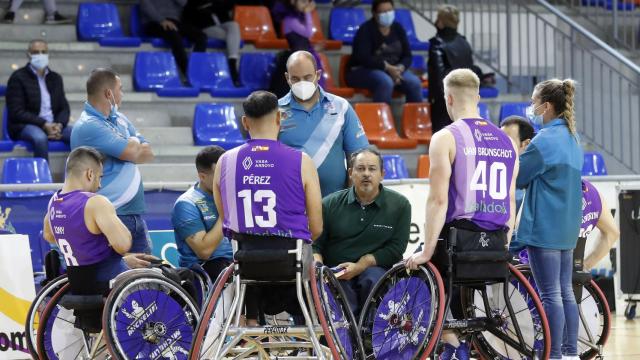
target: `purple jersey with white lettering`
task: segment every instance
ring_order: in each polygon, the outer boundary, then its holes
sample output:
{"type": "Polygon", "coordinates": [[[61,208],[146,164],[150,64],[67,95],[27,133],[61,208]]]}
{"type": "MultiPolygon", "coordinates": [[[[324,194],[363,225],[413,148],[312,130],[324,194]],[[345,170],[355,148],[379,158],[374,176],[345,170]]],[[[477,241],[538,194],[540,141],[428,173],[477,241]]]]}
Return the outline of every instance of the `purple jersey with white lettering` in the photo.
{"type": "Polygon", "coordinates": [[[246,144],[227,152],[221,157],[220,190],[224,213],[223,230],[228,238],[234,233],[295,238],[310,241],[311,237],[306,212],[306,200],[301,171],[302,153],[275,140],[256,139],[249,140],[246,144]]]}
{"type": "Polygon", "coordinates": [[[516,154],[510,139],[504,132],[487,120],[479,119],[461,119],[446,127],[454,136],[456,149],[456,153],[452,167],[448,196],[447,223],[457,220],[466,219],[483,229],[489,231],[494,231],[500,229],[506,229],[510,214],[510,190],[516,158],[516,154]]]}
{"type": "Polygon", "coordinates": [[[54,194],[49,204],[48,214],[53,235],[60,249],[64,256],[67,266],[79,266],[95,264],[117,254],[110,246],[106,237],[102,234],[97,235],[90,232],[85,223],[85,219],[84,214],[87,201],[96,194],[77,190],[64,194],[59,191],[54,194]]]}
{"type": "Polygon", "coordinates": [[[599,193],[595,187],[589,182],[585,180],[582,180],[583,199],[582,200],[582,218],[579,238],[586,238],[596,226],[599,220],[602,210],[602,205],[599,193]]]}

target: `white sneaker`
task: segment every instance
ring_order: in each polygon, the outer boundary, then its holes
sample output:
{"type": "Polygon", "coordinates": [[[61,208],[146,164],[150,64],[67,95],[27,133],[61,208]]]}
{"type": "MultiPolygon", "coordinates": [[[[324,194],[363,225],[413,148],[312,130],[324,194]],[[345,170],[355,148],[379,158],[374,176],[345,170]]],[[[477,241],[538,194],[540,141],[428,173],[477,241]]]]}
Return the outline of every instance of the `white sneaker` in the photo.
{"type": "Polygon", "coordinates": [[[564,356],[563,354],[562,359],[563,360],[580,360],[580,357],[578,356],[564,356]]]}

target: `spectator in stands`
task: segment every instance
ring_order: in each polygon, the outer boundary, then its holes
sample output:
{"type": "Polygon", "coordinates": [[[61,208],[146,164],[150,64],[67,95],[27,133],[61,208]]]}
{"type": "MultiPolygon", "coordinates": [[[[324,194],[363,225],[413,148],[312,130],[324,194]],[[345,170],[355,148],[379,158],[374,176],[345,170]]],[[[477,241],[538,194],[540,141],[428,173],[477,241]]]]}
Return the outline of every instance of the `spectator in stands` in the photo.
{"type": "Polygon", "coordinates": [[[233,21],[232,13],[234,4],[232,0],[188,0],[183,13],[183,21],[196,27],[204,32],[208,37],[212,38],[225,40],[227,52],[230,74],[235,86],[241,86],[238,71],[238,62],[240,55],[241,34],[239,26],[237,22],[233,21]]]}
{"type": "MultiPolygon", "coordinates": [[[[320,69],[320,60],[316,50],[320,51],[325,47],[322,45],[312,46],[310,39],[313,32],[313,22],[312,13],[316,8],[315,2],[307,0],[281,0],[276,2],[271,12],[275,26],[278,31],[282,30],[282,36],[286,38],[289,46],[288,50],[278,53],[276,60],[276,67],[273,73],[278,74],[286,73],[286,64],[287,60],[291,54],[297,51],[309,51],[315,58],[320,69]]],[[[276,76],[271,79],[270,90],[280,97],[284,96],[289,90],[289,86],[285,78],[280,76],[276,76]]],[[[319,83],[322,85],[322,78],[319,83]]]]}
{"type": "Polygon", "coordinates": [[[450,71],[461,68],[468,68],[474,71],[481,80],[481,85],[494,82],[494,74],[483,74],[479,67],[474,66],[471,47],[466,38],[456,31],[460,20],[459,10],[453,5],[441,5],[438,10],[436,21],[437,35],[430,40],[428,60],[429,98],[431,105],[432,131],[434,133],[452,123],[446,109],[443,84],[443,80],[450,71]]]}
{"type": "MultiPolygon", "coordinates": [[[[58,13],[56,4],[56,0],[42,0],[43,6],[45,11],[45,15],[44,24],[52,25],[57,24],[68,24],[72,23],[72,19],[63,16],[58,13]]],[[[21,6],[24,0],[10,0],[10,4],[9,8],[5,14],[2,22],[7,23],[13,23],[15,19],[15,15],[18,10],[21,6]]]]}
{"type": "Polygon", "coordinates": [[[72,128],[68,124],[70,113],[69,105],[65,96],[62,77],[48,67],[49,56],[47,43],[43,40],[34,40],[29,43],[28,51],[29,63],[25,66],[15,71],[9,78],[6,94],[6,100],[8,112],[8,128],[10,136],[14,139],[24,140],[33,144],[34,156],[48,159],[48,152],[49,140],[61,140],[68,144],[72,128]]]}
{"type": "Polygon", "coordinates": [[[318,69],[316,59],[311,53],[304,51],[299,51],[292,54],[287,61],[285,76],[291,88],[290,92],[278,101],[282,112],[281,125],[279,140],[287,145],[305,152],[314,160],[319,174],[322,197],[347,187],[347,172],[345,166],[345,160],[351,153],[369,146],[364,130],[355,112],[347,100],[338,96],[326,92],[318,84],[322,72],[318,69]]]}
{"type": "Polygon", "coordinates": [[[87,82],[87,101],[84,106],[84,110],[74,127],[71,136],[71,147],[88,146],[95,148],[104,155],[104,173],[102,179],[102,186],[98,193],[106,197],[113,203],[119,217],[131,233],[133,242],[130,252],[135,253],[150,253],[151,248],[146,225],[141,215],[145,211],[144,190],[139,170],[136,164],[151,162],[155,158],[151,146],[119,109],[122,103],[123,96],[121,80],[117,73],[109,69],[99,68],[92,71],[87,82]]]}
{"type": "Polygon", "coordinates": [[[420,79],[410,71],[412,56],[410,46],[404,28],[394,20],[395,14],[393,0],[374,0],[372,6],[373,17],[361,25],[356,34],[353,43],[353,51],[348,66],[346,77],[347,84],[352,87],[369,89],[373,94],[373,102],[379,102],[390,103],[393,91],[397,90],[405,94],[407,103],[422,102],[422,87],[420,79]]]}
{"type": "Polygon", "coordinates": [[[209,146],[202,149],[196,157],[195,162],[198,175],[200,181],[180,196],[175,203],[172,214],[172,222],[175,232],[175,236],[179,254],[179,266],[184,267],[190,267],[195,264],[201,264],[212,280],[216,279],[221,271],[233,262],[232,248],[229,240],[222,234],[222,222],[218,220],[218,215],[213,196],[213,178],[218,160],[225,150],[218,146],[209,146]]]}
{"type": "Polygon", "coordinates": [[[187,78],[188,59],[183,40],[183,36],[194,43],[193,52],[202,52],[206,51],[207,37],[204,33],[191,23],[180,21],[187,0],[140,0],[141,20],[145,33],[151,36],[158,36],[164,38],[170,45],[177,64],[182,82],[186,85],[189,84],[187,78]]]}
{"type": "Polygon", "coordinates": [[[351,188],[336,192],[323,199],[323,233],[313,244],[315,259],[330,267],[338,267],[346,270],[339,278],[352,311],[357,315],[365,302],[373,287],[391,266],[401,260],[408,243],[411,218],[411,205],[405,197],[393,190],[384,187],[381,182],[384,177],[383,161],[381,155],[375,150],[367,148],[356,152],[351,156],[349,174],[354,185],[351,188]]]}

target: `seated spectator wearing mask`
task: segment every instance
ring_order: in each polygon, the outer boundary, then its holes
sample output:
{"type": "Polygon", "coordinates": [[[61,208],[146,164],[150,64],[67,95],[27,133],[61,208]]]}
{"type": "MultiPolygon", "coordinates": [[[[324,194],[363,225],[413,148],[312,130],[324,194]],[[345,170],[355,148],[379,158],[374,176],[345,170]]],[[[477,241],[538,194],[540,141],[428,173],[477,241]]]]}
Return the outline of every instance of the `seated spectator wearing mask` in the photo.
{"type": "Polygon", "coordinates": [[[67,125],[71,114],[65,94],[62,77],[48,67],[49,61],[48,44],[43,40],[32,40],[29,44],[28,50],[29,64],[15,71],[9,78],[6,94],[6,102],[8,113],[8,127],[10,138],[17,140],[23,140],[33,144],[33,156],[48,159],[49,140],[60,140],[69,144],[72,127],[67,125]]]}
{"type": "Polygon", "coordinates": [[[422,102],[422,91],[420,79],[409,70],[412,62],[412,55],[406,33],[403,27],[395,21],[394,4],[392,0],[374,0],[372,6],[373,17],[361,25],[354,38],[352,54],[348,66],[346,77],[347,84],[352,87],[369,89],[373,94],[373,102],[379,102],[390,103],[394,90],[405,93],[407,103],[422,102]]]}

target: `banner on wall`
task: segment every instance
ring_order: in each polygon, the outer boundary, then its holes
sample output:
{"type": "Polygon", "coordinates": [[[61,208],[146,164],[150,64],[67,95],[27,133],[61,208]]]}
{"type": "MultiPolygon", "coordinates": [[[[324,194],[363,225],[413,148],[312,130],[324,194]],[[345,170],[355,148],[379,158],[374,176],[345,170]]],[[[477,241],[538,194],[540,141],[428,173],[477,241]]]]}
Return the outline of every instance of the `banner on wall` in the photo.
{"type": "Polygon", "coordinates": [[[424,242],[425,238],[425,231],[424,227],[426,218],[426,203],[429,192],[429,184],[423,183],[417,183],[415,184],[398,184],[388,185],[387,187],[400,193],[408,199],[411,205],[411,221],[409,239],[408,245],[404,255],[405,258],[414,253],[420,244],[424,242]]]}
{"type": "Polygon", "coordinates": [[[35,296],[35,290],[31,262],[28,236],[11,234],[12,235],[0,235],[0,359],[30,359],[26,343],[24,326],[29,308],[35,296]]]}
{"type": "Polygon", "coordinates": [[[152,245],[152,255],[168,262],[175,266],[179,266],[177,246],[175,241],[174,230],[159,230],[157,231],[149,231],[149,233],[152,245]]]}

